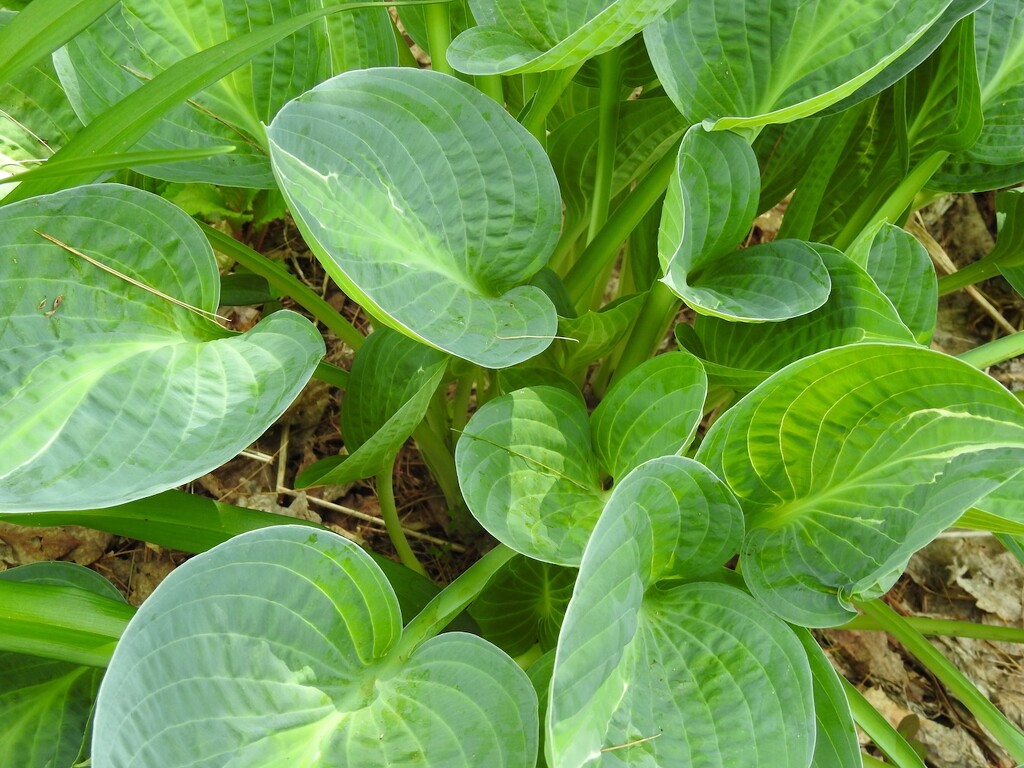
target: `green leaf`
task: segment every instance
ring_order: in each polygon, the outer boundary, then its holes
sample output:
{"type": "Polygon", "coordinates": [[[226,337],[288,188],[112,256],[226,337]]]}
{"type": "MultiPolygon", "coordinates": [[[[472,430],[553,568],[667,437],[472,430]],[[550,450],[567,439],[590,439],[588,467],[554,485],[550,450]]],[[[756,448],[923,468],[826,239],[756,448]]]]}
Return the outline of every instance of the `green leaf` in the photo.
{"type": "Polygon", "coordinates": [[[356,545],[334,534],[297,527],[279,527],[246,534],[186,562],[161,583],[130,624],[116,650],[99,695],[93,741],[93,765],[99,768],[124,765],[169,768],[198,765],[395,765],[476,768],[481,765],[533,768],[537,752],[537,698],[526,675],[502,652],[475,636],[454,632],[429,639],[403,658],[394,652],[402,634],[397,602],[382,573],[356,545]]]}
{"type": "MultiPolygon", "coordinates": [[[[177,62],[103,112],[80,131],[57,155],[61,161],[97,154],[110,154],[132,148],[167,111],[236,70],[262,51],[308,25],[338,10],[340,6],[330,6],[291,18],[223,42],[177,62]]],[[[12,202],[95,181],[97,175],[69,175],[61,179],[22,184],[3,201],[12,202]]]]}
{"type": "Polygon", "coordinates": [[[457,443],[455,456],[460,486],[469,509],[484,528],[507,546],[532,558],[555,564],[577,566],[588,537],[603,507],[604,500],[597,459],[591,447],[591,431],[586,408],[580,397],[553,386],[519,389],[488,402],[474,414],[457,443]]]}
{"type": "MultiPolygon", "coordinates": [[[[427,30],[426,13],[423,6],[411,5],[398,7],[399,16],[406,31],[411,39],[425,51],[429,52],[429,43],[427,30]]],[[[466,0],[451,0],[446,4],[452,36],[475,25],[466,0]]]]}
{"type": "Polygon", "coordinates": [[[874,281],[895,307],[905,325],[912,330],[918,343],[925,345],[930,343],[935,324],[938,295],[937,277],[928,252],[915,237],[901,228],[887,223],[882,223],[872,238],[866,240],[857,251],[851,251],[850,256],[866,269],[874,281]]]}
{"type": "Polygon", "coordinates": [[[219,279],[213,252],[195,223],[176,207],[154,195],[116,184],[73,189],[0,208],[0,286],[13,300],[6,323],[0,329],[0,352],[7,363],[0,375],[0,508],[4,511],[55,510],[109,506],[156,493],[198,477],[228,460],[259,436],[297,396],[323,354],[323,341],[311,323],[291,312],[274,313],[245,334],[232,335],[209,318],[218,307],[219,279]],[[119,273],[114,274],[42,237],[42,232],[119,273]],[[196,308],[190,311],[167,297],[196,308]],[[128,283],[127,276],[149,288],[128,283]]]}
{"type": "Polygon", "coordinates": [[[446,372],[448,357],[442,353],[383,327],[370,335],[355,357],[345,395],[342,412],[342,434],[350,454],[318,461],[302,472],[295,482],[298,487],[325,484],[343,484],[375,475],[391,466],[398,452],[425,415],[431,399],[446,372]]]}
{"type": "Polygon", "coordinates": [[[992,0],[974,14],[978,74],[981,86],[981,99],[984,124],[980,137],[969,149],[955,153],[931,179],[928,185],[940,190],[964,192],[988,190],[1017,184],[1024,180],[1024,124],[1020,118],[1024,105],[1024,21],[1017,0],[992,0]]]}
{"type": "Polygon", "coordinates": [[[560,766],[609,765],[807,767],[813,747],[813,710],[810,671],[804,650],[793,632],[743,592],[725,584],[701,582],[680,585],[665,581],[716,573],[734,549],[742,532],[742,517],[735,499],[721,481],[696,462],[680,457],[666,457],[643,464],[626,477],[612,495],[588,545],[556,651],[547,730],[549,763],[560,766]]]}
{"type": "Polygon", "coordinates": [[[817,729],[814,747],[814,756],[809,768],[862,768],[863,764],[857,737],[857,733],[850,706],[838,674],[832,664],[810,632],[801,628],[794,628],[795,632],[807,655],[812,677],[814,706],[817,729]]]}
{"type": "MultiPolygon", "coordinates": [[[[166,113],[136,146],[146,151],[187,147],[227,145],[236,147],[233,155],[184,164],[139,166],[140,173],[174,181],[199,181],[243,187],[271,187],[275,184],[263,140],[263,130],[283,104],[332,74],[335,57],[343,66],[347,51],[351,59],[360,28],[385,23],[392,54],[378,62],[357,56],[352,63],[361,66],[395,63],[396,51],[385,9],[362,9],[342,20],[314,22],[254,56],[250,67],[240,68],[166,113]],[[344,44],[347,29],[355,36],[344,44]]],[[[58,71],[77,112],[86,124],[176,63],[217,44],[323,6],[319,0],[224,0],[213,15],[205,3],[191,2],[176,6],[153,0],[133,0],[119,5],[62,49],[55,58],[58,71]]]]}
{"type": "Polygon", "coordinates": [[[559,318],[559,335],[576,341],[560,341],[565,354],[564,370],[571,371],[607,355],[633,327],[644,304],[644,294],[635,294],[630,296],[622,297],[604,306],[598,311],[588,311],[576,318],[559,318]]]}
{"type": "Polygon", "coordinates": [[[643,362],[618,381],[602,400],[591,416],[594,446],[604,468],[615,478],[622,478],[639,465],[649,460],[683,451],[695,436],[707,392],[707,378],[703,368],[696,358],[686,352],[670,352],[643,362]]]}
{"type": "Polygon", "coordinates": [[[415,339],[486,367],[505,367],[537,355],[549,345],[556,328],[555,308],[539,288],[521,285],[544,266],[557,241],[561,214],[557,183],[543,150],[532,136],[486,96],[465,83],[439,73],[406,69],[383,69],[346,73],[326,82],[282,109],[267,131],[276,173],[308,243],[340,287],[373,315],[415,339]]]}
{"type": "MultiPolygon", "coordinates": [[[[829,272],[832,288],[827,303],[808,314],[771,324],[739,323],[698,315],[694,323],[694,329],[707,359],[717,365],[758,373],[775,371],[810,354],[834,347],[866,341],[892,340],[912,343],[915,339],[901,320],[892,304],[862,267],[837,250],[828,246],[816,245],[816,249],[829,272]]],[[[896,290],[904,289],[912,295],[921,282],[910,282],[911,263],[894,261],[878,267],[893,273],[903,272],[908,284],[893,285],[896,290]]],[[[934,315],[934,292],[931,307],[934,315]]],[[[916,255],[908,249],[907,255],[916,255]]],[[[921,291],[927,299],[927,290],[921,291]]],[[[914,301],[910,295],[908,304],[914,301]]]]}
{"type": "Polygon", "coordinates": [[[864,344],[836,348],[805,358],[776,373],[726,413],[709,431],[697,454],[739,496],[748,524],[741,560],[743,577],[755,596],[788,621],[806,626],[835,626],[850,619],[850,599],[870,599],[883,594],[896,581],[910,556],[954,522],[965,510],[1015,474],[1024,460],[1024,406],[1000,385],[966,363],[926,349],[902,345],[864,344]]]}
{"type": "MultiPolygon", "coordinates": [[[[0,76],[0,153],[0,182],[7,176],[19,173],[32,168],[25,161],[44,160],[67,141],[81,126],[57,79],[51,61],[46,57],[27,69],[6,78],[0,76]]],[[[0,36],[4,35],[15,14],[0,9],[0,36]]],[[[6,184],[0,183],[0,197],[7,192],[6,184]]],[[[0,41],[0,50],[7,51],[4,43],[0,41]]],[[[48,25],[53,23],[53,17],[47,19],[48,25]]]]}
{"type": "Polygon", "coordinates": [[[837,3],[827,0],[719,0],[701,4],[679,0],[671,10],[644,30],[648,50],[663,87],[690,122],[702,122],[714,129],[752,128],[771,123],[787,122],[812,115],[856,92],[913,47],[941,17],[952,0],[908,0],[837,3]]]}
{"type": "Polygon", "coordinates": [[[755,215],[759,192],[757,160],[750,146],[736,134],[725,132],[710,133],[695,125],[685,135],[679,149],[677,163],[665,201],[659,237],[659,256],[665,276],[662,281],[698,313],[742,321],[780,320],[805,314],[825,304],[830,288],[829,274],[813,245],[795,240],[778,240],[738,250],[755,215]]]}
{"type": "MultiPolygon", "coordinates": [[[[5,724],[0,733],[0,752],[10,764],[29,768],[70,768],[86,755],[86,735],[95,699],[103,673],[101,669],[23,654],[0,652],[0,720],[5,724]]],[[[0,573],[1,580],[61,586],[89,591],[98,595],[123,602],[121,595],[108,581],[95,572],[70,562],[48,562],[20,566],[0,573]]]]}
{"type": "Polygon", "coordinates": [[[585,0],[561,0],[557,2],[539,3],[521,0],[468,0],[472,13],[479,25],[465,31],[452,41],[447,58],[454,68],[472,74],[510,74],[558,70],[580,65],[586,60],[623,44],[672,6],[674,0],[605,0],[596,4],[585,0]]]}
{"type": "Polygon", "coordinates": [[[570,599],[576,575],[576,570],[552,565],[518,555],[503,567],[491,580],[470,608],[470,614],[480,627],[482,637],[514,657],[525,653],[536,644],[544,651],[555,648],[564,613],[570,599]]]}
{"type": "Polygon", "coordinates": [[[74,37],[115,4],[117,0],[34,0],[33,4],[19,12],[17,20],[0,32],[0,49],[4,55],[0,62],[0,84],[9,82],[33,67],[49,70],[49,63],[42,63],[56,49],[74,37]]]}

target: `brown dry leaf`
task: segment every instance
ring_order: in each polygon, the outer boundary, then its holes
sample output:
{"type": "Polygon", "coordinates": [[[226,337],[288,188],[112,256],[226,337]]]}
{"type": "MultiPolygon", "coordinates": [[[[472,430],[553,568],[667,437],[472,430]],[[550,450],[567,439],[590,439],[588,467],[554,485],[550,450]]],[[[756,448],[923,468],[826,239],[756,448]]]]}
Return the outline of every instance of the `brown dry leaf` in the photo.
{"type": "Polygon", "coordinates": [[[48,527],[29,527],[0,522],[0,562],[8,566],[14,566],[46,560],[69,560],[82,565],[90,565],[100,558],[113,538],[110,534],[76,526],[48,527]]]}

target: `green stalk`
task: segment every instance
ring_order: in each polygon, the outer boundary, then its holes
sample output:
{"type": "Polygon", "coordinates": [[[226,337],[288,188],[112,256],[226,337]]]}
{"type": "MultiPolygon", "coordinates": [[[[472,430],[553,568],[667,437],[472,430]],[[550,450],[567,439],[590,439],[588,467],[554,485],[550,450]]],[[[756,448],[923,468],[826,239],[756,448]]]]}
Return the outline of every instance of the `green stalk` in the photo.
{"type": "Polygon", "coordinates": [[[504,107],[505,101],[503,83],[502,79],[500,75],[478,75],[474,77],[474,82],[478,90],[487,95],[500,105],[504,107]]]}
{"type": "Polygon", "coordinates": [[[616,142],[619,114],[619,97],[621,89],[621,49],[616,48],[598,56],[600,79],[599,128],[594,192],[591,198],[590,213],[587,241],[591,242],[607,220],[609,211],[616,150],[616,142]]]}
{"type": "Polygon", "coordinates": [[[311,314],[353,350],[358,350],[365,339],[362,334],[327,302],[293,275],[283,266],[239,242],[229,235],[200,222],[201,227],[212,247],[231,257],[250,271],[264,278],[274,288],[290,297],[311,314]]]}
{"type": "Polygon", "coordinates": [[[436,635],[477,598],[497,571],[514,556],[515,552],[502,544],[498,544],[435,597],[406,627],[401,638],[387,655],[398,664],[404,663],[423,642],[436,635]]]}
{"type": "Polygon", "coordinates": [[[862,612],[876,621],[878,625],[903,645],[905,649],[933,673],[967,708],[1017,762],[1024,762],[1024,734],[1015,726],[945,657],[933,645],[881,600],[873,600],[856,604],[862,612]]]}
{"type": "Polygon", "coordinates": [[[1024,354],[1024,330],[1019,332],[993,340],[961,354],[957,357],[962,360],[982,370],[989,367],[1006,361],[1024,354]]]}
{"type": "Polygon", "coordinates": [[[426,571],[417,559],[411,548],[400,523],[394,494],[393,483],[394,462],[392,461],[387,468],[376,475],[376,488],[379,505],[388,535],[403,565],[421,575],[427,576],[426,571]]]}
{"type": "Polygon", "coordinates": [[[840,680],[849,701],[854,719],[857,723],[892,763],[900,768],[926,768],[922,759],[901,734],[892,727],[889,723],[852,684],[840,676],[840,680]]]}
{"type": "MultiPolygon", "coordinates": [[[[903,619],[908,626],[924,635],[971,638],[1013,643],[1024,643],[1024,629],[1004,626],[997,626],[961,621],[915,617],[907,617],[903,619]]],[[[879,631],[884,629],[873,618],[862,614],[837,629],[879,631]]]]}
{"type": "Polygon", "coordinates": [[[860,221],[861,217],[856,216],[851,219],[837,237],[833,244],[837,248],[844,251],[848,249],[862,232],[883,221],[899,224],[905,212],[910,208],[915,198],[951,153],[944,151],[937,151],[925,158],[909,173],[868,221],[860,221]]]}
{"type": "Polygon", "coordinates": [[[79,588],[0,580],[0,650],[21,653],[90,666],[105,667],[119,638],[135,612],[134,608],[126,603],[79,588]]]}
{"type": "Polygon", "coordinates": [[[539,85],[529,106],[529,110],[521,122],[543,145],[546,138],[546,120],[549,114],[554,107],[582,64],[578,64],[558,71],[542,73],[539,85]]]}
{"type": "Polygon", "coordinates": [[[426,423],[421,423],[412,434],[421,456],[444,495],[448,507],[454,516],[458,516],[458,512],[464,509],[464,503],[462,497],[453,456],[449,448],[426,423]]]}
{"type": "Polygon", "coordinates": [[[885,762],[865,753],[861,753],[862,761],[864,768],[885,768],[891,764],[885,762]]]}
{"type": "Polygon", "coordinates": [[[467,373],[459,378],[451,405],[451,428],[455,434],[462,433],[468,421],[469,402],[472,394],[474,379],[474,374],[480,370],[475,367],[473,371],[467,373]]]}
{"type": "Polygon", "coordinates": [[[633,330],[623,348],[622,354],[610,380],[611,387],[626,374],[652,356],[663,339],[668,328],[682,304],[681,300],[661,281],[655,281],[645,300],[633,330]]]}
{"type": "Polygon", "coordinates": [[[651,168],[643,179],[615,210],[593,240],[589,244],[565,277],[565,287],[579,310],[585,309],[595,284],[605,270],[614,260],[622,244],[664,192],[675,169],[677,148],[673,147],[651,168]]]}
{"type": "Polygon", "coordinates": [[[944,296],[966,287],[994,277],[1000,274],[999,265],[996,259],[983,258],[980,260],[972,263],[957,271],[938,279],[938,290],[939,296],[944,296]]]}
{"type": "Polygon", "coordinates": [[[446,56],[446,52],[451,40],[451,32],[448,2],[428,4],[424,9],[427,31],[429,52],[431,59],[431,67],[435,71],[451,75],[455,74],[454,70],[448,62],[446,56]]]}
{"type": "Polygon", "coordinates": [[[344,369],[321,360],[317,365],[313,373],[313,377],[342,390],[346,388],[349,376],[349,372],[344,369]]]}

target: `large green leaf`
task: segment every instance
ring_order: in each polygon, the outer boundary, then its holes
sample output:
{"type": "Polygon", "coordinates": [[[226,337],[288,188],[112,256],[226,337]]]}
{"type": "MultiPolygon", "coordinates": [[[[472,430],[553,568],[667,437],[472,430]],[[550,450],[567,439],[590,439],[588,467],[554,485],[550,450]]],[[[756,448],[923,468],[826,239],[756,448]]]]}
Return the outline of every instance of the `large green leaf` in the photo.
{"type": "Polygon", "coordinates": [[[672,586],[671,581],[713,575],[732,553],[743,531],[738,503],[721,481],[698,463],[679,457],[665,457],[643,464],[626,477],[612,495],[588,545],[556,650],[547,728],[549,763],[565,768],[584,765],[749,766],[806,768],[812,755],[814,720],[810,671],[805,652],[791,630],[767,613],[745,593],[727,584],[700,582],[672,586]]]}
{"type": "Polygon", "coordinates": [[[932,178],[929,185],[941,190],[956,191],[981,191],[1014,185],[1024,181],[1024,124],[1020,117],[1024,108],[1024,18],[1018,0],[993,0],[975,12],[975,35],[984,125],[979,139],[968,149],[955,153],[932,178]]]}
{"type": "MultiPolygon", "coordinates": [[[[0,753],[8,764],[22,768],[70,768],[86,756],[86,735],[102,673],[102,669],[10,652],[0,654],[0,720],[4,725],[0,732],[0,753]]],[[[0,579],[81,589],[122,602],[123,598],[109,582],[97,573],[72,563],[48,562],[27,565],[1,572],[0,579]]]]}
{"type": "MultiPolygon", "coordinates": [[[[911,343],[915,339],[890,302],[865,270],[834,248],[818,245],[816,249],[829,271],[832,289],[826,304],[808,314],[771,324],[738,323],[698,315],[694,323],[694,329],[708,361],[721,366],[750,371],[775,371],[810,354],[833,347],[870,340],[890,340],[911,343]]],[[[894,272],[911,270],[907,263],[893,260],[892,264],[880,268],[894,272]]],[[[911,294],[919,282],[905,287],[911,294]]]]}
{"type": "Polygon", "coordinates": [[[561,214],[557,183],[541,145],[503,110],[473,87],[440,73],[406,69],[376,69],[342,74],[287,105],[267,129],[274,165],[282,187],[306,239],[333,278],[366,309],[399,330],[427,344],[488,367],[505,367],[535,356],[549,345],[557,327],[554,307],[539,288],[522,285],[545,264],[557,241],[561,214]]]}
{"type": "Polygon", "coordinates": [[[742,573],[751,591],[771,609],[793,623],[809,626],[835,626],[851,618],[848,600],[877,598],[895,582],[911,555],[957,519],[970,506],[1019,471],[1024,455],[1024,405],[997,383],[966,363],[930,350],[903,345],[863,344],[832,349],[800,360],[772,376],[728,412],[711,429],[696,455],[729,484],[741,501],[748,523],[742,554],[742,573]]]}
{"type": "Polygon", "coordinates": [[[469,0],[470,9],[479,26],[468,29],[453,40],[448,50],[448,61],[458,70],[473,74],[508,74],[557,70],[580,64],[592,57],[615,48],[639,32],[672,5],[674,0],[562,0],[540,3],[523,0],[469,0]]]}
{"type": "Polygon", "coordinates": [[[278,527],[244,534],[185,563],[164,580],[131,622],[115,652],[99,694],[93,741],[93,767],[177,768],[187,766],[392,766],[454,768],[532,768],[537,757],[537,697],[524,673],[502,652],[474,635],[451,633],[431,638],[405,655],[397,601],[381,570],[355,545],[340,536],[299,527],[278,527]]]}
{"type": "Polygon", "coordinates": [[[829,296],[830,282],[828,272],[814,246],[798,240],[777,240],[738,250],[753,220],[759,196],[758,167],[753,150],[740,136],[727,132],[709,133],[696,124],[686,133],[678,151],[677,165],[666,196],[659,236],[659,256],[664,274],[663,281],[696,312],[741,321],[780,320],[805,314],[821,306],[829,296]]]}
{"type": "Polygon", "coordinates": [[[652,61],[669,97],[692,123],[703,121],[715,129],[751,127],[794,120],[816,113],[852,94],[906,53],[941,17],[953,0],[870,0],[842,4],[829,0],[712,0],[702,3],[678,0],[672,9],[643,32],[652,61]]]}
{"type": "Polygon", "coordinates": [[[9,512],[103,507],[150,495],[202,475],[231,458],[261,434],[297,396],[323,354],[323,341],[310,322],[291,312],[275,313],[244,334],[230,334],[208,317],[218,306],[219,280],[213,252],[197,225],[176,207],[154,195],[118,184],[73,189],[0,208],[0,285],[10,304],[0,331],[0,352],[6,361],[0,379],[0,509],[9,512]],[[115,275],[41,237],[47,234],[121,274],[115,275]],[[188,311],[167,297],[196,308],[188,311]]]}
{"type": "Polygon", "coordinates": [[[548,385],[519,389],[490,401],[474,414],[456,445],[456,465],[461,489],[471,512],[490,533],[513,549],[532,558],[560,565],[576,566],[608,494],[602,489],[607,479],[621,480],[632,468],[649,459],[675,454],[691,443],[708,388],[702,366],[690,354],[677,351],[648,360],[617,382],[589,419],[581,395],[548,385]]]}
{"type": "Polygon", "coordinates": [[[598,462],[592,448],[591,430],[585,405],[579,396],[549,385],[519,389],[490,401],[474,414],[457,443],[455,456],[460,486],[469,509],[481,524],[502,543],[531,558],[562,565],[577,566],[590,533],[603,507],[604,498],[598,462]]]}
{"type": "MultiPolygon", "coordinates": [[[[317,21],[254,57],[250,66],[239,69],[166,114],[136,146],[151,150],[204,146],[232,145],[237,149],[232,155],[186,164],[147,166],[140,168],[146,174],[175,181],[201,181],[245,187],[273,187],[274,181],[264,144],[262,124],[268,123],[284,103],[331,75],[335,64],[361,66],[395,64],[396,51],[385,9],[361,9],[330,21],[317,21]],[[378,60],[353,55],[361,38],[366,42],[384,39],[392,48],[378,60]]],[[[155,0],[131,0],[119,4],[54,56],[59,75],[79,116],[87,123],[175,63],[212,46],[261,27],[323,7],[321,0],[278,0],[166,3],[155,0]]],[[[374,43],[367,50],[380,52],[374,43]]]]}
{"type": "Polygon", "coordinates": [[[302,472],[295,482],[300,486],[347,483],[375,475],[391,466],[398,452],[425,415],[431,398],[445,374],[448,359],[446,355],[387,328],[381,328],[370,335],[357,353],[346,388],[341,419],[342,435],[349,454],[319,461],[302,472]]]}
{"type": "MultiPolygon", "coordinates": [[[[0,179],[30,169],[33,165],[22,165],[27,160],[44,160],[71,137],[81,125],[57,80],[51,61],[47,58],[5,82],[0,78],[0,165],[0,179]]],[[[15,14],[0,9],[0,30],[6,28],[15,14]]],[[[0,197],[6,192],[5,186],[0,183],[0,197]]]]}
{"type": "Polygon", "coordinates": [[[658,356],[639,365],[619,380],[593,412],[591,418],[595,449],[603,466],[612,477],[621,479],[637,466],[647,460],[676,453],[686,448],[694,437],[700,420],[708,385],[704,369],[696,358],[684,352],[673,352],[658,356]]]}

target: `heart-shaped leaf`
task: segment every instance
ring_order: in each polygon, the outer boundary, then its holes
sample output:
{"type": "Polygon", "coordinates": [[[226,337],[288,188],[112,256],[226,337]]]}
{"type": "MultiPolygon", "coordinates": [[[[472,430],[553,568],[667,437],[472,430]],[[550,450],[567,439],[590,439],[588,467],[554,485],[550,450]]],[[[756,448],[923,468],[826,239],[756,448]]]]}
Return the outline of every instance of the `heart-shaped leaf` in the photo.
{"type": "Polygon", "coordinates": [[[179,209],[154,195],[117,184],[77,188],[0,208],[0,290],[8,303],[7,322],[0,326],[0,354],[6,362],[0,373],[0,509],[6,512],[107,507],[181,485],[219,466],[255,440],[292,402],[311,375],[324,350],[323,340],[310,322],[292,312],[276,312],[242,335],[231,334],[208,318],[218,307],[219,279],[213,251],[197,225],[179,209]],[[42,237],[54,237],[74,252],[42,237]]]}
{"type": "Polygon", "coordinates": [[[645,294],[635,294],[615,300],[597,311],[587,311],[576,318],[559,318],[559,335],[575,341],[562,341],[566,371],[572,371],[606,355],[632,329],[644,303],[645,294]]]}
{"type": "Polygon", "coordinates": [[[340,765],[398,765],[446,768],[475,767],[532,768],[537,757],[537,698],[525,674],[505,654],[476,636],[454,632],[429,639],[404,658],[395,650],[402,631],[397,601],[383,574],[364,552],[343,537],[302,527],[284,526],[244,534],[186,562],[164,580],[131,622],[115,652],[100,691],[93,740],[93,765],[98,768],[128,765],[165,768],[204,765],[299,765],[317,768],[340,765]]]}
{"type": "Polygon", "coordinates": [[[505,367],[537,355],[549,345],[557,327],[554,306],[539,288],[521,285],[544,266],[558,238],[561,212],[557,183],[544,152],[536,140],[488,97],[457,79],[434,72],[405,69],[378,69],[346,73],[326,82],[283,108],[267,130],[276,174],[306,239],[331,276],[364,308],[413,338],[489,368],[505,367]]]}
{"type": "Polygon", "coordinates": [[[793,632],[740,590],[726,584],[700,582],[672,586],[664,580],[711,575],[731,555],[742,534],[742,517],[736,500],[721,481],[700,464],[681,457],[663,457],[639,466],[616,487],[588,545],[556,651],[547,729],[549,763],[564,767],[590,765],[752,766],[806,768],[813,748],[813,712],[810,669],[804,652],[793,632]]]}
{"type": "Polygon", "coordinates": [[[558,70],[581,64],[588,59],[618,46],[639,32],[672,5],[675,0],[606,0],[596,3],[585,0],[559,0],[555,2],[536,3],[529,0],[469,0],[470,9],[479,26],[468,29],[456,38],[448,49],[448,61],[458,70],[472,74],[509,74],[558,70]]]}
{"type": "Polygon", "coordinates": [[[717,130],[791,121],[818,112],[854,93],[910,49],[939,20],[951,0],[897,0],[893,2],[837,3],[827,0],[713,0],[700,4],[679,0],[669,12],[645,29],[644,35],[652,62],[667,93],[691,122],[704,121],[717,130]]]}
{"type": "Polygon", "coordinates": [[[806,626],[836,626],[851,618],[848,599],[869,599],[883,594],[895,582],[911,555],[951,524],[976,501],[1017,473],[1024,458],[1024,405],[992,379],[963,362],[926,349],[902,345],[860,344],[829,350],[803,359],[776,373],[725,414],[710,430],[696,456],[726,481],[741,500],[748,524],[742,555],[742,573],[753,594],[786,620],[806,626]]]}
{"type": "Polygon", "coordinates": [[[448,359],[446,355],[387,328],[381,328],[371,333],[356,355],[345,391],[341,421],[343,439],[350,454],[318,461],[302,472],[295,482],[298,487],[323,484],[343,484],[375,475],[389,468],[398,452],[423,418],[431,398],[445,374],[448,359]]]}
{"type": "Polygon", "coordinates": [[[591,416],[595,450],[607,472],[617,479],[625,477],[633,468],[650,459],[673,454],[682,450],[693,440],[701,416],[708,385],[704,369],[696,358],[682,351],[660,355],[641,364],[620,379],[602,400],[591,416]]]}
{"type": "MultiPolygon", "coordinates": [[[[232,145],[236,152],[195,162],[140,167],[145,174],[174,181],[200,181],[243,187],[274,187],[274,180],[263,142],[262,123],[268,123],[285,102],[331,75],[335,65],[369,66],[395,64],[397,53],[385,8],[360,10],[315,23],[254,57],[251,67],[243,67],[165,115],[136,147],[145,150],[232,145]],[[365,54],[358,54],[358,40],[368,43],[365,54]]],[[[69,98],[86,124],[177,61],[256,28],[323,7],[319,0],[225,0],[215,14],[203,3],[168,4],[154,0],[131,0],[119,4],[56,54],[54,61],[69,98]]]]}
{"type": "MultiPolygon", "coordinates": [[[[805,315],[771,324],[739,323],[698,315],[694,323],[694,329],[708,360],[718,365],[749,371],[775,371],[803,357],[828,348],[870,340],[890,340],[911,343],[914,339],[909,329],[904,325],[889,299],[883,294],[867,272],[839,251],[828,246],[816,245],[816,250],[830,273],[831,293],[823,306],[805,315]]],[[[900,264],[880,266],[880,270],[908,274],[912,266],[905,261],[900,264]]]]}
{"type": "MultiPolygon", "coordinates": [[[[11,765],[27,768],[71,768],[87,755],[86,736],[103,670],[97,668],[21,654],[0,652],[0,719],[5,725],[0,731],[0,752],[11,765]]],[[[0,573],[0,579],[77,588],[123,602],[123,597],[108,581],[94,571],[69,562],[46,562],[20,566],[0,573]]]]}
{"type": "Polygon", "coordinates": [[[581,398],[558,387],[543,386],[519,389],[488,402],[472,416],[456,446],[456,465],[462,493],[473,516],[497,539],[518,552],[546,562],[571,566],[578,565],[583,549],[604,504],[598,459],[593,453],[591,431],[586,408],[581,398]]]}
{"type": "Polygon", "coordinates": [[[829,274],[813,245],[797,240],[778,240],[738,250],[755,216],[759,190],[757,158],[749,145],[736,134],[726,132],[710,133],[695,125],[685,135],[678,151],[677,165],[666,196],[658,240],[659,256],[664,274],[663,282],[697,312],[740,321],[780,320],[805,314],[821,306],[830,294],[829,274]]]}
{"type": "Polygon", "coordinates": [[[475,413],[456,446],[456,466],[462,491],[471,512],[490,533],[511,548],[534,559],[567,566],[578,566],[583,549],[604,506],[603,478],[621,479],[635,466],[651,458],[674,454],[686,448],[693,436],[708,388],[701,365],[689,353],[677,352],[650,359],[618,381],[589,420],[582,397],[560,388],[544,386],[520,389],[492,400],[475,413]]]}

